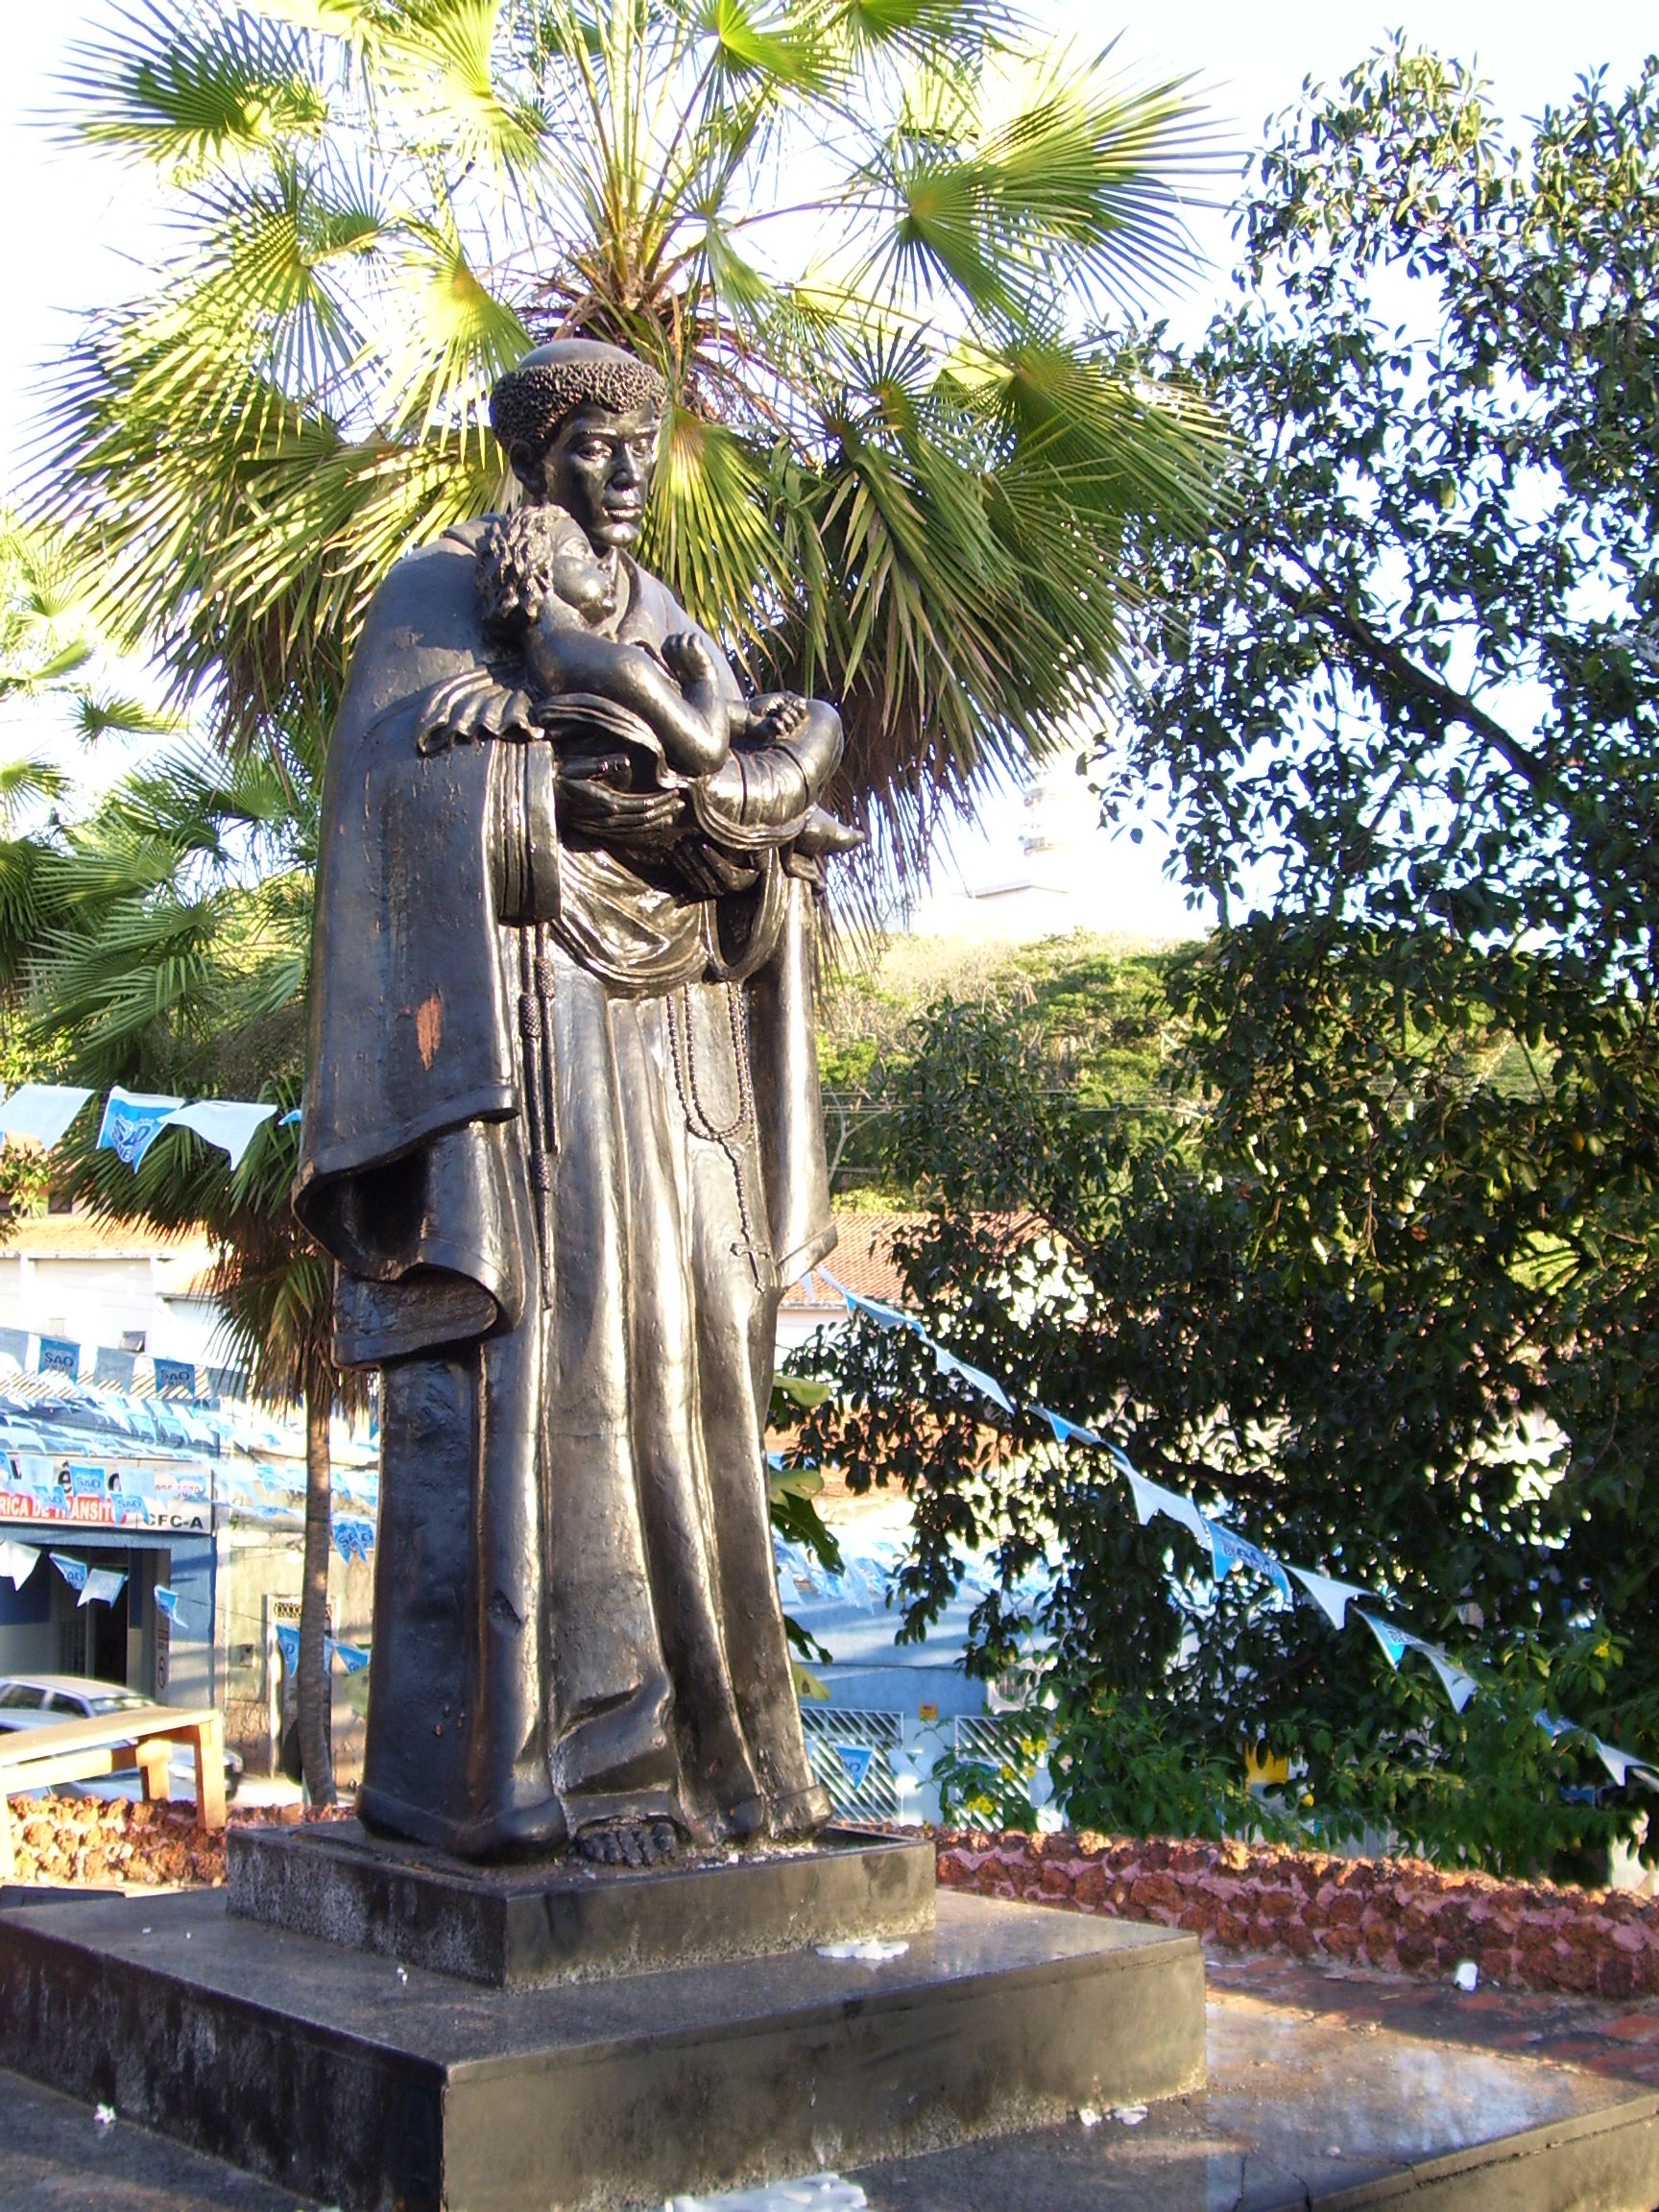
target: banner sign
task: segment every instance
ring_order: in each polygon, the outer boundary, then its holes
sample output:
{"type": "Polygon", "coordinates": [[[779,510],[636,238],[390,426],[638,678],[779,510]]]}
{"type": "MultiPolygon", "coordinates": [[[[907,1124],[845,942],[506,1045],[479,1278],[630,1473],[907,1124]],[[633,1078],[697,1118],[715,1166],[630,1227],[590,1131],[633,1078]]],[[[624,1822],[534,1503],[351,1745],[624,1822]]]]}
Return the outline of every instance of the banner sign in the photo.
{"type": "Polygon", "coordinates": [[[0,1454],[0,1520],[209,1533],[212,1527],[211,1475],[205,1467],[117,1467],[34,1455],[0,1454]]]}

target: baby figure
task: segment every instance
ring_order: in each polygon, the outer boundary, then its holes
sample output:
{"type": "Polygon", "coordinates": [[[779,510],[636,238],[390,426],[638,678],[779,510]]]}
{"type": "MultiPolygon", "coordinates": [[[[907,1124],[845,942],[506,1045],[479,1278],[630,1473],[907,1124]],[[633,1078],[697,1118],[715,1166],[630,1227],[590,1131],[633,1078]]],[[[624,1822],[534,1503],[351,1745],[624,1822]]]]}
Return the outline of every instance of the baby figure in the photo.
{"type": "Polygon", "coordinates": [[[825,704],[781,692],[744,702],[723,689],[713,653],[702,634],[690,630],[666,637],[660,651],[608,635],[602,627],[615,613],[615,582],[570,514],[551,502],[515,509],[492,521],[476,550],[476,578],[488,627],[517,643],[535,689],[547,698],[579,691],[597,695],[634,711],[657,736],[669,768],[698,784],[700,815],[709,830],[787,830],[817,851],[845,850],[861,841],[816,805],[817,796],[839,761],[843,745],[839,717],[825,704]]]}

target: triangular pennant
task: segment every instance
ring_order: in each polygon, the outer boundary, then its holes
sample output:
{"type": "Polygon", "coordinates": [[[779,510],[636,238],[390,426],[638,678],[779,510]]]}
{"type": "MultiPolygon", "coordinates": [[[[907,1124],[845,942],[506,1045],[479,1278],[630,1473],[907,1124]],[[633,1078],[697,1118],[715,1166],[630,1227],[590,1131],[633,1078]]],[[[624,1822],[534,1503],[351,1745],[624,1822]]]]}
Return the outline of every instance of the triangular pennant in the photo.
{"type": "Polygon", "coordinates": [[[0,1538],[0,1573],[11,1579],[15,1589],[21,1589],[36,1568],[42,1555],[37,1548],[7,1538],[0,1538]]]}
{"type": "Polygon", "coordinates": [[[1477,1679],[1455,1662],[1442,1648],[1412,1638],[1410,1642],[1431,1663],[1441,1682],[1455,1712],[1460,1715],[1479,1686],[1477,1679]]]}
{"type": "Polygon", "coordinates": [[[136,1168],[169,1117],[185,1103],[182,1098],[171,1095],[132,1094],[117,1086],[110,1089],[95,1147],[114,1150],[125,1165],[136,1168]]]}
{"type": "Polygon", "coordinates": [[[1651,1790],[1659,1790],[1659,1771],[1649,1764],[1608,1743],[1599,1737],[1592,1735],[1591,1741],[1596,1751],[1615,1783],[1623,1788],[1632,1777],[1651,1790]]]}
{"type": "Polygon", "coordinates": [[[55,1147],[91,1094],[90,1090],[68,1086],[23,1084],[13,1091],[0,1107],[0,1139],[12,1138],[35,1141],[49,1152],[55,1147]]]}
{"type": "Polygon", "coordinates": [[[199,1100],[180,1105],[165,1118],[164,1126],[189,1128],[206,1143],[227,1153],[232,1171],[238,1167],[256,1130],[276,1112],[276,1105],[226,1100],[199,1100]]]}
{"type": "Polygon", "coordinates": [[[1348,1604],[1356,1599],[1376,1598],[1370,1590],[1291,1564],[1287,1571],[1296,1577],[1336,1629],[1344,1626],[1348,1604]]]}
{"type": "Polygon", "coordinates": [[[1049,1426],[1055,1442],[1062,1445],[1074,1440],[1097,1447],[1101,1445],[1102,1440],[1095,1431],[1084,1425],[1076,1423],[1044,1406],[1036,1405],[1031,1409],[1046,1420],[1049,1426]]]}
{"type": "Polygon", "coordinates": [[[53,1564],[62,1575],[72,1590],[79,1594],[84,1589],[89,1572],[84,1561],[53,1551],[49,1555],[53,1564]]]}
{"type": "Polygon", "coordinates": [[[1169,1490],[1134,1471],[1125,1463],[1121,1469],[1130,1486],[1139,1522],[1144,1527],[1156,1513],[1170,1518],[1189,1529],[1208,1553],[1211,1548],[1208,1528],[1202,1516],[1190,1500],[1169,1490]]]}
{"type": "Polygon", "coordinates": [[[94,1568],[88,1572],[78,1597],[78,1605],[83,1606],[95,1602],[112,1604],[119,1596],[127,1580],[126,1573],[103,1568],[94,1568]]]}
{"type": "Polygon", "coordinates": [[[923,1334],[920,1322],[913,1316],[894,1307],[856,1293],[841,1283],[824,1267],[820,1266],[817,1271],[835,1292],[843,1298],[850,1310],[865,1312],[882,1328],[906,1330],[918,1334],[923,1334]]]}
{"type": "Polygon", "coordinates": [[[1362,1608],[1357,1608],[1359,1617],[1372,1630],[1391,1669],[1397,1670],[1402,1656],[1407,1647],[1407,1635],[1362,1608]]]}
{"type": "Polygon", "coordinates": [[[1241,1537],[1219,1522],[1201,1515],[1212,1552],[1215,1579],[1223,1579],[1236,1565],[1243,1565],[1272,1581],[1288,1606],[1292,1601],[1292,1592],[1283,1566],[1270,1554],[1241,1537]]]}
{"type": "Polygon", "coordinates": [[[938,1344],[933,1344],[937,1373],[961,1378],[1010,1414],[1014,1411],[1012,1403],[1002,1386],[994,1377],[963,1360],[938,1344]]]}
{"type": "Polygon", "coordinates": [[[837,1743],[833,1748],[854,1792],[862,1788],[874,1758],[874,1747],[869,1745],[837,1743]]]}

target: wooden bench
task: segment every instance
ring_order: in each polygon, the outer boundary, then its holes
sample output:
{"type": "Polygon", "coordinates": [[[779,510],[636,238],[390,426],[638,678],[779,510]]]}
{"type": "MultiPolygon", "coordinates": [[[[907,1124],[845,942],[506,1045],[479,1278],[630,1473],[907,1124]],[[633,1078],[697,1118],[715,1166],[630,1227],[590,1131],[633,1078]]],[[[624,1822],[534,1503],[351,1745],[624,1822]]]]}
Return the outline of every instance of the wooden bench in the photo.
{"type": "Polygon", "coordinates": [[[227,1824],[222,1718],[215,1710],[158,1708],[150,1713],[126,1713],[0,1732],[0,1877],[9,1877],[15,1871],[9,1798],[63,1783],[84,1781],[137,1768],[145,1802],[170,1799],[168,1766],[174,1744],[188,1743],[194,1754],[198,1827],[208,1832],[227,1824]]]}

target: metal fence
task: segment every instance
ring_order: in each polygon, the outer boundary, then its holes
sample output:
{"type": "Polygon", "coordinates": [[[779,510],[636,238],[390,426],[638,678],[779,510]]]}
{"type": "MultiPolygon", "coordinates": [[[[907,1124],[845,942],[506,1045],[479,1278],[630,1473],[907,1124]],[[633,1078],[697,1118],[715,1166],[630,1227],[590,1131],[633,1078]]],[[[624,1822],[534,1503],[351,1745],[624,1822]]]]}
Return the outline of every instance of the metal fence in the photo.
{"type": "Polygon", "coordinates": [[[903,1717],[892,1712],[802,1706],[802,1719],[808,1760],[815,1777],[829,1792],[836,1814],[842,1817],[891,1820],[899,1815],[899,1797],[893,1760],[902,1742],[903,1717]]]}

